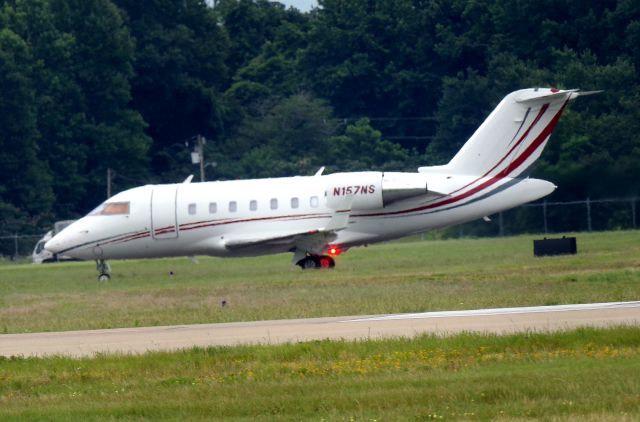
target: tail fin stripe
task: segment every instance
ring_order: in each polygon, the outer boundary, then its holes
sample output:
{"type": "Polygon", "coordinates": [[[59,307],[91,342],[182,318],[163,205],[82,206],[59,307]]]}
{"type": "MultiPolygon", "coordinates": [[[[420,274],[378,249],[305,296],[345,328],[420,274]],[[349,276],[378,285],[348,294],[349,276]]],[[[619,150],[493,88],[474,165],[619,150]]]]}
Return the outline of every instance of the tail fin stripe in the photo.
{"type": "Polygon", "coordinates": [[[560,109],[545,128],[531,144],[526,148],[524,152],[509,165],[504,171],[506,177],[523,163],[548,139],[558,122],[569,100],[568,98],[560,109]]]}
{"type": "Polygon", "coordinates": [[[529,107],[525,113],[525,114],[520,125],[517,130],[512,139],[507,146],[511,145],[514,141],[520,132],[524,125],[527,121],[527,119],[531,111],[531,107],[529,107]]]}
{"type": "Polygon", "coordinates": [[[522,142],[528,135],[531,131],[537,124],[546,112],[549,106],[548,102],[542,106],[540,111],[524,133],[512,148],[490,169],[486,173],[464,186],[452,192],[451,195],[461,191],[477,182],[482,179],[486,177],[500,165],[503,161],[509,157],[512,153],[522,142]]]}

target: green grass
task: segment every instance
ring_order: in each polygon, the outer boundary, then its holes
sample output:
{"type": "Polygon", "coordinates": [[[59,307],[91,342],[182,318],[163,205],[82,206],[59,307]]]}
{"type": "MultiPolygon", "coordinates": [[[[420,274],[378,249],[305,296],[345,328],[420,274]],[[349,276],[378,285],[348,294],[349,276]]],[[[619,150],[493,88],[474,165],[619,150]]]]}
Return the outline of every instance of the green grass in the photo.
{"type": "MultiPolygon", "coordinates": [[[[387,420],[545,420],[630,421],[640,419],[640,327],[620,327],[612,329],[586,329],[557,333],[528,333],[505,336],[465,334],[444,338],[432,336],[365,342],[314,342],[291,345],[224,347],[132,356],[103,354],[93,358],[0,358],[0,421],[46,420],[266,420],[358,421],[387,420]]],[[[97,283],[93,263],[66,263],[47,266],[0,265],[0,332],[17,332],[342,315],[633,300],[640,298],[640,231],[578,234],[579,255],[548,258],[533,258],[531,236],[496,239],[397,242],[353,250],[340,257],[336,270],[303,272],[290,266],[288,256],[235,259],[200,258],[197,265],[186,259],[112,262],[113,277],[110,283],[97,283]],[[220,307],[223,298],[230,304],[220,307]]]]}
{"type": "Polygon", "coordinates": [[[45,265],[0,265],[0,333],[10,333],[120,327],[353,315],[536,305],[636,300],[640,298],[640,231],[578,234],[578,255],[534,259],[532,252],[533,235],[506,238],[395,242],[354,249],[338,257],[337,268],[329,271],[303,271],[290,265],[290,255],[238,259],[200,258],[196,265],[186,258],[138,261],[112,261],[113,277],[109,283],[97,283],[95,266],[91,261],[45,265]],[[223,299],[229,303],[224,309],[219,305],[223,299]]]}
{"type": "Polygon", "coordinates": [[[292,345],[197,349],[173,353],[151,353],[140,356],[100,356],[91,359],[49,358],[0,358],[0,417],[3,421],[46,420],[202,420],[219,419],[250,420],[329,420],[333,421],[410,420],[636,420],[640,417],[640,328],[620,327],[613,329],[586,329],[554,334],[533,333],[505,336],[465,334],[447,338],[424,336],[412,340],[402,339],[366,342],[315,342],[292,345]]]}

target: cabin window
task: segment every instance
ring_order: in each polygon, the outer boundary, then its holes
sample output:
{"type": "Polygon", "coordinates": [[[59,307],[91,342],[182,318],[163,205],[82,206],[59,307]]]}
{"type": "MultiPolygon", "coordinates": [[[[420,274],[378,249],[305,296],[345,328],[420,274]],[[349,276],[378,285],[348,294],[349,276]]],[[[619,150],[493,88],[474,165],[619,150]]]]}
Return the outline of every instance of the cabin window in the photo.
{"type": "Polygon", "coordinates": [[[130,202],[113,202],[109,203],[107,202],[102,204],[91,212],[89,215],[128,215],[130,211],[130,202]]]}
{"type": "Polygon", "coordinates": [[[213,202],[211,203],[209,203],[209,213],[211,214],[215,214],[217,211],[217,203],[213,202]]]}
{"type": "Polygon", "coordinates": [[[299,199],[297,197],[293,197],[292,199],[291,197],[291,208],[294,209],[298,208],[299,206],[299,199]]]}
{"type": "Polygon", "coordinates": [[[257,201],[255,200],[251,200],[249,206],[250,210],[252,211],[256,211],[257,209],[257,201]]]}
{"type": "Polygon", "coordinates": [[[188,205],[188,213],[191,215],[195,215],[196,213],[196,204],[194,203],[192,203],[188,205]]]}
{"type": "Polygon", "coordinates": [[[237,210],[237,203],[236,201],[233,201],[229,202],[229,211],[232,212],[236,212],[237,210]]]}
{"type": "Polygon", "coordinates": [[[272,198],[270,201],[270,207],[273,211],[274,210],[278,208],[278,202],[277,198],[272,198]]]}
{"type": "Polygon", "coordinates": [[[312,196],[310,199],[310,206],[313,208],[317,208],[319,204],[319,201],[317,196],[312,196]]]}

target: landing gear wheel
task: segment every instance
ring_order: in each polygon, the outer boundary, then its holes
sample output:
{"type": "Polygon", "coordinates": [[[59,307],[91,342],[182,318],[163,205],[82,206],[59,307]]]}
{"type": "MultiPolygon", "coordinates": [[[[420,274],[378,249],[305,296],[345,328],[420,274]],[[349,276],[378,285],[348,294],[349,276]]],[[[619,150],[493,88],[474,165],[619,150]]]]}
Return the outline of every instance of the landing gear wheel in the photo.
{"type": "Polygon", "coordinates": [[[310,255],[297,262],[297,265],[301,267],[303,270],[308,269],[314,269],[331,268],[335,267],[335,262],[332,257],[326,255],[320,256],[314,255],[310,255]]]}
{"type": "Polygon", "coordinates": [[[334,268],[335,266],[335,262],[332,257],[324,255],[318,258],[319,266],[319,268],[334,268]]]}
{"type": "Polygon", "coordinates": [[[297,264],[304,270],[307,269],[315,268],[319,268],[320,266],[319,259],[315,256],[308,256],[297,262],[297,264]]]}
{"type": "Polygon", "coordinates": [[[101,282],[105,282],[110,280],[110,274],[111,270],[109,265],[106,261],[101,259],[102,260],[96,260],[96,267],[99,273],[98,280],[101,282]]]}

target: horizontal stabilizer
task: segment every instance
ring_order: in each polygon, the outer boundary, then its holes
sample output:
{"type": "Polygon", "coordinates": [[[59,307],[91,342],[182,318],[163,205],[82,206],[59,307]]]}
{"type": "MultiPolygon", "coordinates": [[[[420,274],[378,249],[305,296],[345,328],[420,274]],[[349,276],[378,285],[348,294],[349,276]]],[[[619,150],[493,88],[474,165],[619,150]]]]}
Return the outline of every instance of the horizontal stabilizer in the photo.
{"type": "Polygon", "coordinates": [[[585,96],[599,94],[605,91],[603,90],[595,90],[593,91],[583,91],[577,92],[578,96],[585,96]]]}
{"type": "Polygon", "coordinates": [[[518,104],[519,103],[525,104],[531,102],[548,101],[552,101],[558,99],[566,98],[568,93],[578,93],[579,89],[572,89],[570,90],[546,90],[541,92],[533,90],[526,90],[519,95],[515,100],[518,104]]]}

